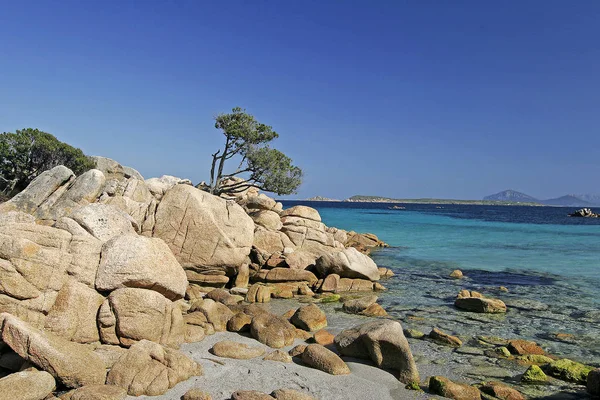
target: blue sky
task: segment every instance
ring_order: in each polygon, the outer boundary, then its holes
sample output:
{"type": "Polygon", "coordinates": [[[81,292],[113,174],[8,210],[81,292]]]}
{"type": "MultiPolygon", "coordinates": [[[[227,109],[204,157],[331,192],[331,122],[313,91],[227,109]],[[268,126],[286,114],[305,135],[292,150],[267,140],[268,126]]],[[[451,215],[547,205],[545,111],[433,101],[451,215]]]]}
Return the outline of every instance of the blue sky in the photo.
{"type": "Polygon", "coordinates": [[[35,126],[91,154],[107,156],[138,169],[145,177],[172,174],[198,181],[207,179],[211,154],[222,145],[222,136],[213,127],[212,116],[240,105],[281,134],[275,144],[305,170],[305,181],[296,198],[318,195],[341,198],[359,194],[405,197],[479,198],[510,187],[543,198],[569,193],[600,192],[600,22],[600,1],[584,1],[321,1],[20,1],[0,0],[0,132],[35,126]]]}

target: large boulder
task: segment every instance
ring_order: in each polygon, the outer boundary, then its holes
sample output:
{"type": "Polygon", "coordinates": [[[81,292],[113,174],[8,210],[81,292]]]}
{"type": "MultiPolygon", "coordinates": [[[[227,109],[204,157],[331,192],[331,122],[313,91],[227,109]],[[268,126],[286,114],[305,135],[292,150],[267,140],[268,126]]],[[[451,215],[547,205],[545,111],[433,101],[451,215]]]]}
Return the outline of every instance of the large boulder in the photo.
{"type": "Polygon", "coordinates": [[[73,390],[64,394],[59,398],[62,400],[125,400],[127,396],[127,392],[123,388],[112,385],[88,385],[81,388],[73,390]]]}
{"type": "Polygon", "coordinates": [[[215,301],[211,299],[205,299],[195,306],[194,309],[202,313],[206,318],[206,320],[214,326],[215,331],[219,332],[226,331],[228,321],[235,315],[228,307],[221,303],[215,301]]]}
{"type": "Polygon", "coordinates": [[[146,185],[151,193],[155,197],[159,200],[163,197],[166,192],[174,186],[179,184],[192,185],[192,182],[188,179],[183,179],[176,177],[168,175],[164,175],[159,178],[150,178],[145,181],[146,185]]]}
{"type": "Polygon", "coordinates": [[[184,297],[188,282],[185,272],[168,247],[161,239],[144,237],[132,234],[118,236],[105,243],[102,252],[102,256],[95,283],[97,289],[101,291],[111,291],[119,288],[130,287],[151,289],[160,293],[173,301],[184,297]]]}
{"type": "Polygon", "coordinates": [[[302,354],[302,360],[305,364],[333,375],[343,375],[350,374],[350,370],[344,361],[340,357],[330,350],[323,346],[318,344],[309,344],[302,354]]]}
{"type": "Polygon", "coordinates": [[[0,380],[0,398],[15,400],[42,400],[47,398],[54,390],[56,385],[53,376],[46,371],[27,370],[8,375],[0,380]]]}
{"type": "Polygon", "coordinates": [[[249,359],[258,357],[262,356],[265,352],[264,348],[260,347],[253,347],[246,344],[236,342],[232,341],[225,340],[215,343],[210,351],[215,355],[220,357],[238,359],[249,359]]]}
{"type": "Polygon", "coordinates": [[[263,312],[253,317],[250,328],[251,333],[254,338],[260,342],[272,348],[281,348],[292,345],[296,336],[296,329],[290,322],[283,318],[269,313],[263,312]]]}
{"type": "Polygon", "coordinates": [[[236,268],[245,262],[253,243],[254,223],[241,207],[234,202],[225,200],[187,185],[176,185],[167,191],[158,206],[155,218],[154,236],[163,239],[169,246],[181,264],[185,267],[209,267],[236,268]]]}
{"type": "Polygon", "coordinates": [[[136,224],[132,217],[117,208],[110,205],[95,203],[77,209],[69,216],[74,220],[92,235],[103,242],[105,242],[117,236],[124,234],[132,234],[136,233],[136,224]]]}
{"type": "Polygon", "coordinates": [[[297,327],[304,330],[309,331],[317,331],[327,326],[327,319],[325,314],[317,305],[311,304],[304,306],[300,307],[292,316],[290,319],[290,322],[297,327]]]}
{"type": "Polygon", "coordinates": [[[276,283],[279,282],[293,282],[304,281],[311,285],[317,283],[318,279],[312,272],[306,270],[277,267],[279,268],[267,269],[263,269],[253,276],[254,281],[260,281],[276,283]]]}
{"type": "Polygon", "coordinates": [[[202,369],[200,365],[177,350],[166,348],[158,344],[146,340],[142,340],[130,347],[128,351],[122,355],[109,372],[106,380],[107,384],[122,387],[130,396],[139,396],[143,395],[156,396],[163,394],[179,382],[186,380],[193,376],[202,375],[202,369]]]}
{"type": "Polygon", "coordinates": [[[136,342],[145,339],[158,343],[176,347],[184,342],[184,325],[181,310],[177,305],[156,291],[136,288],[123,288],[113,291],[103,303],[98,314],[98,325],[102,342],[108,344],[120,344],[124,346],[130,346],[136,342]]]}
{"type": "Polygon", "coordinates": [[[90,384],[103,384],[106,376],[105,366],[100,357],[93,352],[91,348],[86,345],[71,342],[47,332],[37,330],[28,324],[9,314],[3,313],[0,317],[0,322],[2,330],[2,341],[23,358],[52,375],[65,386],[69,388],[76,388],[90,384]]]}
{"type": "Polygon", "coordinates": [[[50,208],[67,189],[69,185],[76,177],[71,170],[64,166],[60,165],[42,173],[33,180],[28,187],[16,195],[8,201],[0,205],[0,212],[17,211],[22,211],[31,214],[35,214],[39,207],[50,208]]]}
{"type": "Polygon", "coordinates": [[[317,210],[313,208],[305,206],[299,205],[287,209],[281,212],[280,215],[282,217],[286,217],[290,216],[297,217],[314,221],[321,222],[321,217],[317,210]]]}
{"type": "Polygon", "coordinates": [[[336,274],[343,278],[354,278],[367,279],[373,281],[378,281],[380,277],[377,266],[371,258],[361,253],[354,248],[348,248],[341,251],[325,254],[316,260],[316,269],[322,276],[326,276],[330,274],[336,274]]]}
{"type": "Polygon", "coordinates": [[[59,292],[53,305],[48,314],[45,325],[45,329],[71,341],[82,343],[90,343],[100,341],[96,320],[98,311],[105,298],[89,287],[73,279],[69,279],[59,292]]]}
{"type": "Polygon", "coordinates": [[[407,340],[404,335],[402,327],[399,322],[388,320],[376,320],[343,331],[335,337],[334,343],[340,354],[352,357],[370,359],[380,368],[392,369],[399,372],[398,379],[404,383],[419,382],[419,374],[407,340]]]}
{"type": "Polygon", "coordinates": [[[24,320],[39,328],[43,327],[46,316],[53,304],[58,292],[65,282],[72,257],[69,253],[72,236],[69,232],[51,227],[28,223],[0,224],[0,312],[7,312],[24,320]]]}
{"type": "Polygon", "coordinates": [[[275,231],[279,231],[283,225],[280,218],[279,214],[273,211],[267,210],[256,210],[249,213],[250,217],[254,220],[255,224],[259,225],[263,227],[268,230],[275,231]]]}

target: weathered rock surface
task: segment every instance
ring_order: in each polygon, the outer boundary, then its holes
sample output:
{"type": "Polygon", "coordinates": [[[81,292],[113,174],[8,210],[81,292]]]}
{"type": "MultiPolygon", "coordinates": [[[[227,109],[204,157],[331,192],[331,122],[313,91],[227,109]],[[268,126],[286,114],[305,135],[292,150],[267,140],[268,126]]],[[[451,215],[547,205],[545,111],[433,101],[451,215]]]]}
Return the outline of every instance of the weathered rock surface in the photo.
{"type": "Polygon", "coordinates": [[[174,186],[179,184],[192,185],[191,181],[188,179],[183,179],[176,177],[168,175],[164,175],[159,178],[150,178],[144,181],[146,185],[153,196],[160,200],[166,192],[174,186]]]}
{"type": "Polygon", "coordinates": [[[100,341],[96,320],[98,311],[104,300],[104,297],[94,290],[83,284],[73,279],[69,279],[63,286],[59,292],[54,303],[47,316],[45,325],[45,329],[68,340],[81,343],[90,343],[100,341]]]}
{"type": "Polygon", "coordinates": [[[130,347],[128,351],[118,360],[108,374],[106,384],[119,386],[126,390],[129,395],[136,396],[147,395],[152,396],[161,395],[179,382],[186,380],[193,376],[203,375],[201,366],[180,352],[146,340],[142,340],[130,347]]]}
{"type": "Polygon", "coordinates": [[[42,173],[31,182],[28,187],[8,201],[0,205],[0,212],[16,211],[20,211],[31,214],[35,214],[39,207],[50,208],[56,201],[66,190],[68,186],[76,177],[71,170],[66,167],[61,165],[51,169],[42,173]]]}
{"type": "Polygon", "coordinates": [[[300,206],[295,206],[287,209],[281,212],[280,214],[281,218],[291,216],[321,222],[321,217],[317,210],[313,208],[305,206],[299,205],[300,206]]]}
{"type": "Polygon", "coordinates": [[[253,317],[251,325],[251,333],[254,338],[260,342],[272,348],[281,348],[287,346],[292,345],[296,336],[296,330],[292,324],[284,318],[268,313],[261,313],[253,317]]]}
{"type": "Polygon", "coordinates": [[[290,322],[295,326],[306,331],[311,331],[309,332],[317,331],[327,326],[327,319],[325,314],[317,305],[311,304],[304,306],[300,307],[291,317],[290,322]]]}
{"type": "Polygon", "coordinates": [[[354,278],[367,279],[373,281],[378,281],[380,277],[377,266],[371,258],[359,252],[354,248],[348,248],[338,252],[326,254],[316,260],[316,269],[322,276],[326,276],[330,274],[336,274],[343,278],[354,278]]]}
{"type": "Polygon", "coordinates": [[[103,384],[106,376],[106,371],[103,361],[88,346],[68,341],[50,333],[37,330],[28,324],[9,314],[3,313],[0,317],[0,322],[2,329],[2,341],[23,358],[50,374],[67,387],[76,388],[90,384],[103,384]]]}
{"type": "Polygon", "coordinates": [[[279,231],[283,226],[279,214],[273,211],[267,210],[257,210],[249,213],[250,217],[253,219],[256,224],[261,226],[271,231],[279,231]]]}
{"type": "Polygon", "coordinates": [[[387,320],[376,320],[343,331],[335,337],[335,344],[340,354],[352,357],[370,359],[380,368],[385,368],[399,371],[398,379],[405,383],[419,381],[419,374],[411,351],[408,342],[405,338],[401,324],[395,321],[387,320]]]}
{"type": "Polygon", "coordinates": [[[168,247],[161,239],[145,237],[131,234],[117,236],[105,243],[103,247],[101,261],[97,273],[95,285],[98,290],[105,291],[110,291],[120,288],[129,287],[150,289],[158,292],[171,300],[183,299],[188,283],[185,272],[168,247]]]}
{"type": "Polygon", "coordinates": [[[196,308],[197,310],[204,314],[208,322],[214,326],[215,331],[219,332],[226,331],[228,322],[234,315],[234,314],[228,307],[221,303],[215,301],[211,299],[204,299],[196,308]]]}
{"type": "Polygon", "coordinates": [[[221,341],[214,344],[211,350],[213,354],[220,357],[238,359],[249,359],[258,357],[262,356],[265,352],[264,348],[260,347],[252,347],[245,344],[232,341],[221,341]]]}
{"type": "Polygon", "coordinates": [[[481,400],[481,393],[477,388],[464,384],[452,382],[452,381],[444,377],[438,376],[432,376],[429,381],[429,389],[431,393],[457,400],[481,400]]]}
{"type": "Polygon", "coordinates": [[[286,268],[275,268],[271,269],[263,269],[256,274],[253,278],[255,281],[272,282],[290,282],[303,281],[307,282],[311,285],[315,284],[318,280],[316,276],[311,272],[306,270],[286,268]]]}
{"type": "Polygon", "coordinates": [[[110,385],[88,385],[69,392],[61,396],[61,400],[124,400],[127,396],[126,390],[118,386],[110,385]]]}
{"type": "Polygon", "coordinates": [[[349,374],[350,370],[344,361],[332,351],[318,344],[309,344],[302,354],[302,361],[306,364],[312,367],[333,375],[342,375],[349,374]]]}
{"type": "Polygon", "coordinates": [[[108,241],[114,237],[124,234],[136,234],[137,225],[131,216],[117,208],[106,204],[94,203],[74,210],[70,217],[94,237],[104,242],[108,241]]]}
{"type": "Polygon", "coordinates": [[[128,288],[114,290],[101,306],[98,317],[101,341],[108,344],[120,344],[124,346],[130,346],[137,341],[145,339],[158,343],[178,347],[184,340],[184,326],[181,311],[179,307],[159,293],[148,289],[128,288]]]}
{"type": "Polygon", "coordinates": [[[163,239],[169,246],[173,253],[184,267],[236,267],[244,263],[252,245],[254,237],[254,223],[241,207],[232,201],[225,200],[187,185],[176,185],[165,193],[156,211],[154,231],[154,236],[163,239]]]}
{"type": "Polygon", "coordinates": [[[8,400],[42,400],[47,398],[54,390],[56,385],[53,376],[47,372],[43,371],[29,370],[17,372],[0,379],[0,398],[8,400]]]}

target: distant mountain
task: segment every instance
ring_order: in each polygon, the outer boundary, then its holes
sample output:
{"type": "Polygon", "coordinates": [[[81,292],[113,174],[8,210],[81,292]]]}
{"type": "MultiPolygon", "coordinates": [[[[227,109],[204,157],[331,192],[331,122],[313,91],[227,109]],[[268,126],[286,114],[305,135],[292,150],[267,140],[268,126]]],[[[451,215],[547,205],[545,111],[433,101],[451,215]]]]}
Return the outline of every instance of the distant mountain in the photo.
{"type": "Polygon", "coordinates": [[[506,201],[522,203],[537,203],[550,206],[577,207],[588,207],[596,205],[600,205],[600,195],[592,195],[588,194],[580,195],[567,195],[556,198],[545,200],[540,200],[524,193],[513,190],[507,190],[488,196],[484,197],[484,200],[495,201],[506,201]]]}
{"type": "Polygon", "coordinates": [[[504,190],[504,191],[491,195],[484,197],[484,200],[493,201],[507,201],[514,202],[535,203],[540,201],[533,197],[523,193],[513,190],[504,190]]]}
{"type": "Polygon", "coordinates": [[[583,201],[596,205],[600,205],[600,195],[598,194],[574,194],[570,196],[572,196],[583,201]]]}
{"type": "Polygon", "coordinates": [[[553,206],[577,207],[584,207],[593,206],[593,204],[589,202],[582,200],[579,198],[572,195],[567,195],[560,197],[556,198],[542,201],[543,204],[553,206]]]}

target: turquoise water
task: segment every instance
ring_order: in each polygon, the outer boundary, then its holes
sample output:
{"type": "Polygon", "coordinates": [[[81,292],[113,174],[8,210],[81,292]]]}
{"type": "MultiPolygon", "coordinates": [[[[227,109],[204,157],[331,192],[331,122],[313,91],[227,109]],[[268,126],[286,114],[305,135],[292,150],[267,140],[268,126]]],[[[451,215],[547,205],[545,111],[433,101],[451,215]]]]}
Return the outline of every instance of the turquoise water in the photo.
{"type": "Polygon", "coordinates": [[[317,208],[326,224],[349,230],[374,233],[393,247],[374,252],[372,256],[378,265],[390,267],[397,275],[383,283],[390,290],[380,297],[386,308],[406,326],[428,332],[434,325],[467,338],[480,334],[491,334],[507,338],[524,338],[537,341],[551,353],[598,365],[600,361],[600,221],[569,218],[566,213],[573,210],[544,207],[507,207],[459,206],[405,205],[407,210],[388,210],[388,205],[374,204],[322,203],[310,202],[309,206],[317,208]],[[486,296],[500,298],[508,305],[509,311],[506,315],[485,315],[461,312],[453,307],[454,296],[463,288],[482,291],[486,296]],[[453,280],[447,276],[456,268],[463,270],[466,280],[453,280]],[[561,340],[557,339],[556,333],[566,333],[574,336],[561,340]],[[508,294],[499,290],[500,286],[508,287],[508,294]]]}

